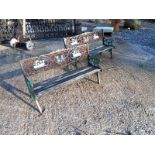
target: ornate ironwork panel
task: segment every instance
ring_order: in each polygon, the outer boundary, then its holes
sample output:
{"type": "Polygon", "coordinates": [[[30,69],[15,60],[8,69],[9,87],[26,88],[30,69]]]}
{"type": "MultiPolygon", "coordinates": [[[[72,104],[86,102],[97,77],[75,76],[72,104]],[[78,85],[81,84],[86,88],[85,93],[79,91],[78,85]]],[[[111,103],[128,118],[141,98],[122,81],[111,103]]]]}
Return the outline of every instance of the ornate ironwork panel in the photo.
{"type": "Polygon", "coordinates": [[[22,68],[25,73],[26,74],[30,76],[44,70],[54,69],[59,68],[66,69],[64,68],[75,63],[75,61],[77,61],[81,63],[84,62],[88,61],[88,47],[85,43],[85,45],[78,46],[75,48],[62,49],[50,52],[49,54],[41,55],[41,56],[28,59],[20,61],[22,68]]]}
{"type": "Polygon", "coordinates": [[[86,32],[79,35],[74,36],[72,37],[68,37],[64,38],[64,40],[66,48],[70,48],[76,46],[84,44],[91,43],[95,42],[99,40],[103,40],[103,35],[104,35],[102,31],[98,31],[96,32],[86,32]]]}
{"type": "Polygon", "coordinates": [[[27,36],[23,36],[23,29],[22,27],[23,25],[22,20],[12,19],[2,19],[4,20],[0,20],[0,40],[9,40],[13,37],[15,37],[22,36],[23,38],[27,38],[32,37],[30,38],[35,39],[54,38],[65,37],[69,36],[74,35],[76,30],[75,27],[76,27],[74,22],[72,21],[75,21],[70,19],[68,20],[64,20],[44,19],[26,19],[25,28],[26,26],[26,32],[24,32],[24,34],[27,36]]]}

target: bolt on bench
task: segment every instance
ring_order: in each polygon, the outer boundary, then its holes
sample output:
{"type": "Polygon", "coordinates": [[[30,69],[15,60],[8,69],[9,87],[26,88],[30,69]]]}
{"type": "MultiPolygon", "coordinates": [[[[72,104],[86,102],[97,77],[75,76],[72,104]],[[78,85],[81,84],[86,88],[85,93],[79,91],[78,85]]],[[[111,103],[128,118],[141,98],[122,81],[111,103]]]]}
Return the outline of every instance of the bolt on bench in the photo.
{"type": "Polygon", "coordinates": [[[64,38],[64,45],[66,48],[70,48],[78,46],[78,45],[87,44],[89,45],[89,57],[90,57],[94,58],[92,60],[94,59],[94,61],[98,61],[99,64],[100,59],[99,61],[98,55],[106,52],[110,52],[110,56],[112,59],[112,52],[113,48],[115,48],[114,44],[113,46],[113,42],[112,38],[108,38],[104,37],[104,33],[102,29],[100,30],[99,30],[92,32],[86,32],[79,35],[64,38]]]}
{"type": "Polygon", "coordinates": [[[53,51],[48,54],[20,61],[20,63],[23,73],[24,78],[30,94],[32,99],[34,100],[38,108],[40,113],[43,113],[43,110],[40,105],[38,101],[38,98],[42,95],[50,91],[53,91],[68,84],[70,84],[89,75],[93,74],[97,74],[98,82],[100,84],[99,73],[101,70],[98,66],[91,63],[92,58],[89,58],[89,53],[88,45],[84,44],[83,45],[77,46],[74,48],[61,49],[59,50],[53,51]],[[30,76],[34,75],[42,71],[45,71],[51,69],[59,69],[61,68],[64,72],[64,73],[39,82],[35,83],[30,79],[30,76]],[[72,69],[70,69],[70,66],[72,66],[72,69]]]}

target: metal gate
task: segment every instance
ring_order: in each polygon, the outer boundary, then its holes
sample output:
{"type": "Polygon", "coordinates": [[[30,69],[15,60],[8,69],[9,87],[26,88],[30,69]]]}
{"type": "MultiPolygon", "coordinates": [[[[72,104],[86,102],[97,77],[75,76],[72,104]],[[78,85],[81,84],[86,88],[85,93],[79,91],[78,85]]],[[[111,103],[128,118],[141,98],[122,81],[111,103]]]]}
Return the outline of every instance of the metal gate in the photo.
{"type": "Polygon", "coordinates": [[[44,20],[26,20],[26,35],[31,37],[32,39],[47,38],[55,38],[69,36],[75,34],[75,26],[73,20],[51,20],[48,19],[44,20]]]}
{"type": "Polygon", "coordinates": [[[17,34],[18,27],[18,23],[20,23],[16,20],[2,19],[0,21],[0,41],[6,40],[10,40],[11,38],[17,34]]]}
{"type": "Polygon", "coordinates": [[[23,32],[23,20],[10,20],[8,19],[4,20],[0,20],[0,40],[10,40],[12,37],[23,36],[24,33],[24,37],[27,38],[29,37],[33,39],[37,39],[52,38],[56,38],[70,36],[76,34],[76,31],[77,27],[75,21],[75,20],[68,19],[70,20],[64,19],[66,20],[50,19],[26,19],[24,25],[25,23],[25,32],[23,32]]]}

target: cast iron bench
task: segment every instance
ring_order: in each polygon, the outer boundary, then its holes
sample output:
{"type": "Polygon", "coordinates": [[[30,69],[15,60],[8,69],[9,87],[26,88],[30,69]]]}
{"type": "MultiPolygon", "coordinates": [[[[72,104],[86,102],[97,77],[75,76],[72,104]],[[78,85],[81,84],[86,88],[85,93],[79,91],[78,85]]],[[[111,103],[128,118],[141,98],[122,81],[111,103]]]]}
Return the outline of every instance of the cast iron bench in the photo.
{"type": "Polygon", "coordinates": [[[87,43],[73,48],[62,49],[54,51],[53,51],[48,54],[37,57],[27,59],[20,61],[20,63],[23,73],[24,78],[30,94],[32,99],[34,100],[37,106],[40,113],[43,113],[43,110],[40,105],[38,101],[38,98],[42,95],[50,91],[53,91],[68,84],[72,83],[87,76],[92,74],[96,74],[97,76],[98,83],[100,83],[99,72],[102,70],[96,65],[94,65],[94,61],[91,57],[90,59],[88,53],[89,52],[87,43]],[[60,68],[64,71],[63,74],[57,75],[45,80],[35,83],[30,79],[30,76],[35,75],[41,71],[45,71],[51,69],[60,69],[60,68]]]}
{"type": "Polygon", "coordinates": [[[79,35],[64,38],[64,46],[67,48],[75,47],[79,45],[86,44],[88,44],[90,49],[89,50],[89,56],[93,56],[107,52],[110,52],[110,56],[112,59],[112,50],[115,46],[114,47],[112,38],[108,38],[104,37],[104,33],[102,29],[97,31],[91,32],[86,32],[79,35]],[[99,44],[98,43],[100,42],[99,41],[103,43],[99,44]]]}

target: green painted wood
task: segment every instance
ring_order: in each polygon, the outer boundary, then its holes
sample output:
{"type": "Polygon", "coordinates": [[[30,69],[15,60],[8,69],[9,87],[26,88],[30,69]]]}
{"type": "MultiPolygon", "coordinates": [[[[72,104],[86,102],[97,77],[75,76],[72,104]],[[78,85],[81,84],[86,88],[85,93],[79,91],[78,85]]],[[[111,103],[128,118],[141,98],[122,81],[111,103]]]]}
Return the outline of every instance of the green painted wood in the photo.
{"type": "Polygon", "coordinates": [[[36,96],[40,96],[50,91],[54,91],[56,89],[72,83],[85,77],[98,72],[102,70],[96,67],[91,66],[89,67],[88,67],[81,69],[70,72],[69,73],[65,75],[61,75],[61,77],[55,77],[54,79],[52,78],[53,79],[48,79],[48,81],[43,81],[35,85],[34,90],[34,92],[36,96]]]}
{"type": "Polygon", "coordinates": [[[91,57],[99,54],[102,53],[112,50],[114,47],[112,46],[101,46],[99,47],[98,47],[90,51],[89,52],[89,56],[91,57]]]}

